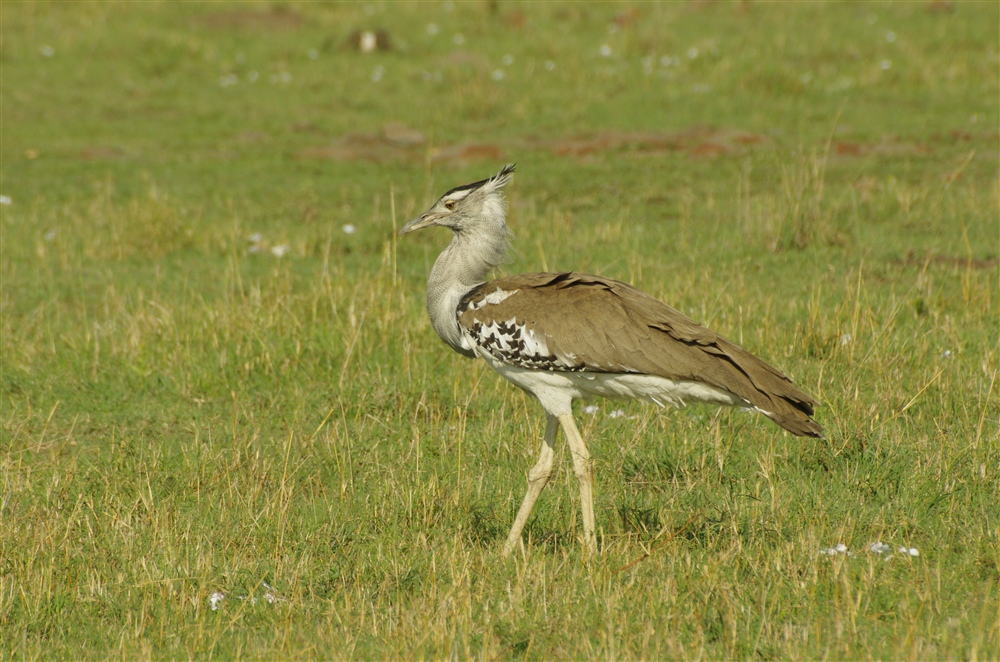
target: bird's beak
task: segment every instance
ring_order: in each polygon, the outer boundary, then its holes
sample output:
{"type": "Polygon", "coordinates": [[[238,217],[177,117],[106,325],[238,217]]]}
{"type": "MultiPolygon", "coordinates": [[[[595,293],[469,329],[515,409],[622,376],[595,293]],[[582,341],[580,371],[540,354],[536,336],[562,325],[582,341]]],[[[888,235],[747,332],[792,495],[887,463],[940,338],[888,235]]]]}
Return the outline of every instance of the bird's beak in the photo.
{"type": "Polygon", "coordinates": [[[438,217],[434,214],[426,213],[411,221],[399,230],[398,234],[402,235],[434,225],[435,225],[438,217]]]}

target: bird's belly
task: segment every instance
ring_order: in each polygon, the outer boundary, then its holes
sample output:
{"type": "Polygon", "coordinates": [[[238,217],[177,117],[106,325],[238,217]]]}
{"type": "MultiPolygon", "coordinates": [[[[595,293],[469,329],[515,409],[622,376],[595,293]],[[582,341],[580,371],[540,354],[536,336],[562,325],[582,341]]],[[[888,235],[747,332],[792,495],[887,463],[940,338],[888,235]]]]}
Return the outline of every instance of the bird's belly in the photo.
{"type": "Polygon", "coordinates": [[[662,406],[682,407],[691,402],[701,402],[719,405],[744,406],[748,404],[740,397],[730,392],[704,383],[691,380],[675,380],[655,375],[633,374],[593,373],[570,373],[570,378],[581,392],[613,399],[635,399],[644,400],[662,406]]]}
{"type": "Polygon", "coordinates": [[[675,380],[653,375],[586,372],[567,372],[525,369],[503,363],[488,355],[485,359],[498,373],[512,383],[536,396],[546,410],[554,414],[569,413],[573,399],[589,399],[597,396],[614,399],[638,399],[664,406],[682,407],[691,402],[701,402],[719,405],[750,406],[747,402],[731,392],[700,382],[688,380],[675,380]]]}

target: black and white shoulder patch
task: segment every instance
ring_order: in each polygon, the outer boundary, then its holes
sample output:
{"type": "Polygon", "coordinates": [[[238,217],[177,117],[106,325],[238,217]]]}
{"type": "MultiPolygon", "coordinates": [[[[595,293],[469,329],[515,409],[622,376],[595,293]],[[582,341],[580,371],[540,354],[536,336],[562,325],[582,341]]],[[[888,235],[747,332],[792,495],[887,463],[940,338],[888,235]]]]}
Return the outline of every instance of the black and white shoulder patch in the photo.
{"type": "Polygon", "coordinates": [[[582,362],[574,361],[575,357],[558,355],[550,350],[544,334],[535,329],[531,321],[519,318],[516,312],[516,296],[519,290],[507,291],[487,283],[471,291],[461,300],[456,312],[460,329],[471,349],[487,354],[494,359],[509,365],[527,369],[566,372],[583,371],[585,367],[582,362]]]}

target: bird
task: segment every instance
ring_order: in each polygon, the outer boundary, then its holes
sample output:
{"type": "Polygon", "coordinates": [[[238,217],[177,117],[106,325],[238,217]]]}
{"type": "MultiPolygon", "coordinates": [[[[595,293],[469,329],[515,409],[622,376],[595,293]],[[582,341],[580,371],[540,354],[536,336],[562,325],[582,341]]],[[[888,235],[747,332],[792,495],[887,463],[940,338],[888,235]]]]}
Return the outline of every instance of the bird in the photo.
{"type": "Polygon", "coordinates": [[[445,343],[465,358],[481,358],[500,375],[535,398],[546,413],[546,425],[538,459],[528,473],[528,488],[502,549],[504,558],[522,543],[522,533],[538,497],[553,474],[555,443],[560,427],[570,450],[580,493],[585,553],[597,552],[590,455],[573,417],[572,402],[597,396],[614,399],[638,399],[659,405],[681,407],[693,401],[755,410],[796,436],[822,437],[823,429],[813,418],[816,400],[797,387],[778,369],[659,300],[623,282],[604,277],[576,272],[543,272],[487,278],[506,258],[513,238],[506,221],[507,207],[503,189],[513,177],[516,164],[508,164],[490,178],[450,189],[426,211],[399,229],[400,236],[436,225],[452,230],[452,240],[436,259],[427,279],[426,305],[432,327],[445,343]]]}

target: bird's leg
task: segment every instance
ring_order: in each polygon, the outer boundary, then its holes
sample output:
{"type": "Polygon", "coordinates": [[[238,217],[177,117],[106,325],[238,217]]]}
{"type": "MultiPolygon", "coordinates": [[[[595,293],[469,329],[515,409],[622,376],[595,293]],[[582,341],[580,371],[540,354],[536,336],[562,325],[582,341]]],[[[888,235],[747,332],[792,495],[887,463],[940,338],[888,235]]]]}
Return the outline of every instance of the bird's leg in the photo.
{"type": "Polygon", "coordinates": [[[540,493],[549,480],[552,474],[554,458],[554,446],[559,423],[555,416],[547,414],[545,435],[538,461],[528,473],[528,489],[513,525],[503,548],[502,556],[507,556],[521,540],[521,534],[540,493]]]}
{"type": "Polygon", "coordinates": [[[584,533],[584,544],[588,552],[596,552],[595,521],[593,495],[593,482],[588,450],[576,426],[571,413],[565,413],[558,416],[573,458],[575,474],[579,480],[584,533]]]}

